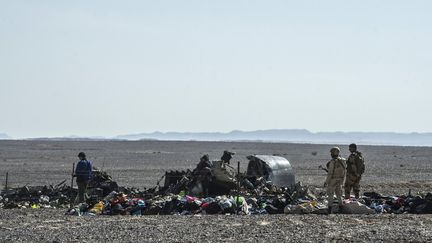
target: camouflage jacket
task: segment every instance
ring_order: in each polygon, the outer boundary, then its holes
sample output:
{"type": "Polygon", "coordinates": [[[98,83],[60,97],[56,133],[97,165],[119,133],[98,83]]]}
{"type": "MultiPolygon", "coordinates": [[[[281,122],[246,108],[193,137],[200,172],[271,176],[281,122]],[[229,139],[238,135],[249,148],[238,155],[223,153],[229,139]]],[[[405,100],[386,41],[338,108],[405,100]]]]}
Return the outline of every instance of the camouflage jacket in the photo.
{"type": "Polygon", "coordinates": [[[360,176],[364,173],[365,167],[364,163],[364,159],[361,153],[359,152],[354,152],[348,157],[347,164],[347,174],[349,175],[360,176]]]}
{"type": "Polygon", "coordinates": [[[330,180],[333,179],[343,179],[345,178],[346,168],[346,161],[344,158],[340,157],[330,160],[327,164],[327,168],[328,172],[326,181],[328,184],[330,180]]]}

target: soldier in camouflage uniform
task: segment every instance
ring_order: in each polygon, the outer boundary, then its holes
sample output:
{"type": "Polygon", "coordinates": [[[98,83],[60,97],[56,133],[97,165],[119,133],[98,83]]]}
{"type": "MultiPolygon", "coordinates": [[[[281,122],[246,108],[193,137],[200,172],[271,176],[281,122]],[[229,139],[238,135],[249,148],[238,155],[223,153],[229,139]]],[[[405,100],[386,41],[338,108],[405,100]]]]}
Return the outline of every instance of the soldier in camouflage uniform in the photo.
{"type": "Polygon", "coordinates": [[[347,173],[344,187],[345,189],[345,197],[346,199],[350,198],[350,194],[352,189],[354,192],[355,198],[359,198],[360,190],[360,183],[361,177],[364,172],[365,168],[364,161],[362,154],[358,151],[357,150],[357,146],[356,144],[352,144],[348,146],[351,153],[347,161],[347,173]]]}
{"type": "Polygon", "coordinates": [[[232,159],[232,155],[236,155],[234,154],[236,153],[232,152],[226,150],[223,152],[223,156],[221,158],[222,161],[227,164],[230,164],[230,160],[232,159]]]}
{"type": "Polygon", "coordinates": [[[192,172],[195,176],[197,180],[197,182],[201,183],[201,184],[203,191],[204,196],[208,197],[209,190],[209,186],[212,181],[213,175],[212,171],[213,163],[209,160],[209,156],[210,155],[206,154],[200,158],[200,162],[197,165],[196,169],[192,172]]]}
{"type": "Polygon", "coordinates": [[[345,159],[339,156],[340,152],[340,148],[335,147],[330,150],[332,159],[327,164],[327,172],[328,170],[326,181],[324,185],[327,189],[328,201],[328,213],[332,212],[334,194],[336,194],[339,206],[342,206],[342,187],[344,180],[346,172],[346,163],[345,159]]]}

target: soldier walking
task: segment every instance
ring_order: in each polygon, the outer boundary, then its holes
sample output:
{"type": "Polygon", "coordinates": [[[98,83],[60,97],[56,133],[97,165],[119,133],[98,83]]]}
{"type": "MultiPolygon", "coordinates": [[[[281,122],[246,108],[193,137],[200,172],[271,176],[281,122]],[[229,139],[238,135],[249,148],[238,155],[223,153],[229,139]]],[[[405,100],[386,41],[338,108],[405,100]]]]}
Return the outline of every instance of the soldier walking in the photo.
{"type": "Polygon", "coordinates": [[[346,172],[346,162],[344,158],[340,157],[340,149],[337,147],[333,147],[330,151],[332,159],[327,163],[327,169],[328,171],[326,180],[324,186],[327,187],[328,203],[328,213],[331,214],[333,205],[334,194],[336,194],[337,200],[338,200],[339,208],[342,206],[342,187],[344,180],[346,172]]]}
{"type": "Polygon", "coordinates": [[[348,146],[351,153],[347,161],[347,173],[344,187],[345,189],[345,197],[346,199],[350,198],[351,189],[352,190],[353,190],[355,196],[358,200],[360,193],[360,182],[363,172],[364,174],[365,168],[364,159],[361,152],[357,151],[357,146],[356,144],[352,144],[348,146]]]}

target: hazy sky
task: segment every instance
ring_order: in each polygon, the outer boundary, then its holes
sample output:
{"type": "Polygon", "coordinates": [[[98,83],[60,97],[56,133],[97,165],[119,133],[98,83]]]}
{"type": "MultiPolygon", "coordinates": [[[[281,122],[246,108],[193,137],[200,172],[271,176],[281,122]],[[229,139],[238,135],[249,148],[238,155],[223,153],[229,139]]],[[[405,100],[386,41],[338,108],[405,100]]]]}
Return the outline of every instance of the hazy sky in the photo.
{"type": "Polygon", "coordinates": [[[21,1],[0,0],[0,131],[16,137],[60,136],[73,134],[83,136],[101,135],[110,136],[121,134],[156,131],[229,131],[234,129],[249,130],[279,128],[304,128],[314,131],[365,131],[432,132],[432,1],[399,1],[395,0],[367,1],[252,1],[207,1],[201,0],[189,1],[21,1]]]}

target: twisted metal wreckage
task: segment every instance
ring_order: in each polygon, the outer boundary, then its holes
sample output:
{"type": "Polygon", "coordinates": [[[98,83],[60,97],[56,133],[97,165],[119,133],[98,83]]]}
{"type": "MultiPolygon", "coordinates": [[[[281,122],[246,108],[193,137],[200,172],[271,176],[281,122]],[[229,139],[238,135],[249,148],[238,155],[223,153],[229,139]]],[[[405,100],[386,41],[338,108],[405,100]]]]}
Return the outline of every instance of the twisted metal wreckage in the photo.
{"type": "MultiPolygon", "coordinates": [[[[284,213],[291,214],[304,214],[308,213],[323,214],[327,213],[327,198],[322,190],[305,186],[295,180],[294,172],[289,161],[282,157],[266,155],[252,155],[247,157],[249,161],[246,173],[241,173],[239,163],[236,169],[224,161],[213,161],[211,167],[211,178],[208,182],[208,192],[203,189],[202,181],[196,171],[167,171],[153,188],[141,190],[135,188],[121,187],[105,172],[94,168],[92,181],[89,186],[89,192],[90,196],[86,203],[74,204],[77,193],[76,189],[66,185],[66,179],[57,185],[25,187],[3,190],[0,196],[0,208],[68,208],[66,214],[73,215],[149,215],[160,214],[169,215],[178,214],[182,215],[193,214],[276,214],[284,213]],[[159,183],[165,178],[163,186],[159,183]]],[[[432,213],[432,194],[420,195],[384,196],[374,192],[366,192],[360,200],[353,199],[345,200],[342,208],[336,210],[342,213],[361,214],[384,213],[432,213]]]]}

